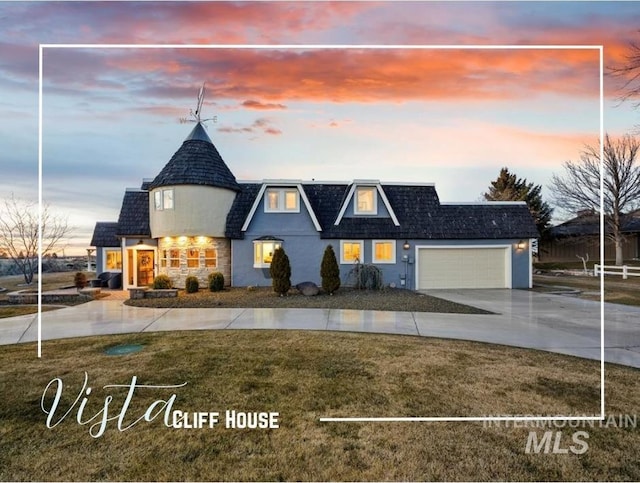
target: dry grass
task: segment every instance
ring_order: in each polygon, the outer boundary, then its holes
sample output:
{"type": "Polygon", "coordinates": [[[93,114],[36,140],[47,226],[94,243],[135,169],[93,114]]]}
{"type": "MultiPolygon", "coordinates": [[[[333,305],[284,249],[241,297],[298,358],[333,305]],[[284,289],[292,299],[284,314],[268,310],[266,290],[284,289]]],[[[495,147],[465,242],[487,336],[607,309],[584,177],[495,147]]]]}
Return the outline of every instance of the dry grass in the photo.
{"type": "MultiPolygon", "coordinates": [[[[548,270],[555,270],[570,269],[579,270],[583,269],[583,262],[577,259],[576,261],[566,262],[534,262],[533,265],[535,269],[548,270]]],[[[630,266],[640,266],[640,260],[624,260],[623,264],[630,266]]],[[[586,265],[589,269],[593,269],[595,264],[600,264],[600,260],[598,259],[588,261],[586,265]]],[[[615,259],[610,260],[605,260],[605,265],[615,265],[615,259]]]]}
{"type": "MultiPolygon", "coordinates": [[[[76,271],[63,272],[47,273],[43,274],[42,285],[44,291],[56,289],[66,286],[73,286],[73,281],[76,271]]],[[[7,291],[0,294],[0,301],[6,300],[8,292],[35,288],[37,290],[37,275],[35,276],[32,284],[28,286],[24,286],[24,278],[22,275],[0,276],[0,287],[7,289],[7,291]]],[[[95,272],[83,272],[87,275],[87,279],[95,278],[95,272]]]]}
{"type": "MultiPolygon", "coordinates": [[[[38,309],[37,305],[6,305],[4,306],[0,305],[0,319],[4,318],[24,315],[33,314],[37,313],[38,309]]],[[[42,306],[42,312],[59,309],[60,307],[57,306],[42,306]]]]}
{"type": "MultiPolygon", "coordinates": [[[[599,411],[599,362],[496,345],[403,336],[263,330],[125,335],[45,342],[42,360],[36,359],[34,344],[6,346],[0,354],[0,480],[330,480],[640,480],[640,463],[637,457],[640,438],[637,430],[589,428],[589,450],[583,455],[524,454],[529,429],[484,427],[482,423],[322,423],[320,416],[475,416],[503,414],[593,414],[599,411]],[[232,430],[220,426],[212,429],[182,430],[164,427],[162,420],[139,424],[126,432],[118,432],[112,420],[102,438],[94,439],[75,420],[75,411],[57,427],[48,430],[39,404],[43,389],[54,376],[63,378],[69,392],[63,393],[63,407],[75,399],[86,369],[93,390],[84,418],[94,414],[104,403],[104,384],[127,384],[135,374],[141,384],[189,384],[175,391],[178,396],[174,409],[189,411],[259,410],[281,412],[281,428],[270,430],[232,430]],[[142,343],[146,347],[139,353],[117,357],[104,355],[103,349],[121,343],[142,343]]],[[[607,367],[607,414],[637,414],[640,402],[640,379],[635,369],[611,365],[607,367]]],[[[151,402],[170,393],[139,389],[128,413],[128,421],[138,417],[151,402]]],[[[114,393],[113,410],[120,407],[125,390],[114,393]]]]}
{"type": "Polygon", "coordinates": [[[181,290],[178,298],[127,300],[128,305],[169,308],[207,308],[211,307],[272,308],[318,308],[341,309],[398,311],[468,313],[469,314],[486,314],[491,313],[481,309],[460,304],[404,289],[360,290],[342,288],[333,295],[321,294],[310,297],[303,296],[295,289],[291,289],[286,297],[280,297],[269,287],[257,288],[228,288],[221,292],[210,292],[202,289],[197,293],[189,294],[181,290]]]}
{"type": "MultiPolygon", "coordinates": [[[[587,276],[565,276],[533,275],[534,284],[542,284],[533,289],[540,291],[548,291],[554,287],[568,287],[578,289],[587,293],[581,293],[579,297],[591,300],[600,300],[600,279],[595,277],[587,276]]],[[[629,305],[640,306],[640,277],[630,277],[626,280],[615,276],[606,276],[605,281],[605,302],[616,303],[629,305]]]]}

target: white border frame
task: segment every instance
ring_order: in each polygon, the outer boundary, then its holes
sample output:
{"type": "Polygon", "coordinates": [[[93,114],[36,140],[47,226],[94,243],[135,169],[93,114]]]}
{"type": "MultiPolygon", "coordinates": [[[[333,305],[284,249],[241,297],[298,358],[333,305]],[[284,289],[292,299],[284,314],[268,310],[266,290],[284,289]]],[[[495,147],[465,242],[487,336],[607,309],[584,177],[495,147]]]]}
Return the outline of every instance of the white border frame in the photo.
{"type": "MultiPolygon", "coordinates": [[[[43,122],[42,118],[43,106],[43,58],[45,49],[175,49],[222,49],[283,50],[294,49],[317,50],[350,49],[367,50],[371,49],[388,50],[593,50],[599,52],[600,136],[599,144],[600,166],[600,261],[604,266],[604,178],[603,174],[604,106],[604,46],[600,44],[547,45],[541,44],[520,45],[516,44],[464,45],[447,44],[443,45],[433,44],[392,44],[388,45],[372,44],[359,45],[349,44],[283,44],[277,45],[261,44],[257,45],[247,44],[94,44],[90,43],[74,44],[41,43],[38,52],[38,221],[39,225],[38,242],[38,273],[37,356],[41,359],[42,295],[42,202],[43,122]]],[[[381,417],[349,418],[337,418],[321,417],[319,421],[500,421],[553,420],[605,420],[604,311],[604,270],[600,275],[600,355],[601,377],[600,384],[601,390],[600,415],[591,417],[564,417],[560,416],[546,417],[411,417],[390,418],[381,417]]]]}
{"type": "Polygon", "coordinates": [[[415,275],[414,284],[417,290],[429,290],[418,287],[419,277],[419,250],[424,249],[482,249],[493,248],[505,250],[505,269],[504,278],[507,289],[512,289],[513,283],[512,261],[513,253],[513,246],[510,244],[498,244],[492,245],[487,243],[475,245],[470,244],[462,245],[416,245],[414,255],[415,275]]]}

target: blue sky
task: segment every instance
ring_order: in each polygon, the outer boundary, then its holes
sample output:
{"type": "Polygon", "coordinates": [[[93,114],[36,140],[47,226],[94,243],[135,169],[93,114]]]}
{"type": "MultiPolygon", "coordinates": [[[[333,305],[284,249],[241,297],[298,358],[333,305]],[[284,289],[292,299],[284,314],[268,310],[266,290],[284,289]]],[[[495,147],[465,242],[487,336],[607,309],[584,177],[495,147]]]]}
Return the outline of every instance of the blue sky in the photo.
{"type": "MultiPolygon", "coordinates": [[[[193,125],[178,122],[194,108],[200,84],[207,82],[204,116],[217,116],[217,123],[208,123],[208,133],[238,179],[288,178],[325,180],[378,179],[391,181],[434,182],[442,201],[477,201],[503,166],[544,187],[565,161],[578,159],[584,144],[599,142],[598,52],[592,51],[387,50],[337,49],[317,50],[283,49],[258,50],[112,49],[45,49],[43,69],[43,125],[44,197],[56,211],[67,214],[75,230],[66,253],[85,253],[95,220],[116,220],[125,188],[139,185],[142,178],[154,178],[178,148],[193,125]]],[[[0,138],[3,146],[1,192],[25,198],[37,198],[38,72],[38,45],[42,43],[211,44],[475,44],[604,45],[606,67],[622,64],[630,42],[639,41],[640,4],[633,2],[297,2],[0,2],[0,138]]],[[[605,76],[605,129],[614,136],[635,130],[638,116],[631,103],[619,102],[621,79],[605,76]]]]}

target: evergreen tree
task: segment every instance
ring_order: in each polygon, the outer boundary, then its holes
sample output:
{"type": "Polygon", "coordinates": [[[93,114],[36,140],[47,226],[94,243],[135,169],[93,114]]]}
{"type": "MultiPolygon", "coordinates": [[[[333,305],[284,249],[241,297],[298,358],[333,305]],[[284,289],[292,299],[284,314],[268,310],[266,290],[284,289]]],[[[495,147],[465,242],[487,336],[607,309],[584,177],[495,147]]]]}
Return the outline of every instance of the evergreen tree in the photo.
{"type": "Polygon", "coordinates": [[[281,296],[285,295],[291,287],[291,280],[290,282],[291,271],[289,259],[283,248],[277,248],[274,252],[270,268],[270,274],[272,278],[272,282],[273,290],[281,296]]]}
{"type": "Polygon", "coordinates": [[[528,183],[526,179],[518,178],[514,173],[510,173],[507,167],[503,167],[496,181],[491,182],[488,192],[484,193],[484,198],[489,201],[525,201],[534,219],[541,238],[545,238],[548,232],[553,210],[542,198],[541,192],[542,187],[533,183],[528,183]]]}
{"type": "Polygon", "coordinates": [[[322,287],[325,292],[332,295],[340,286],[341,283],[339,267],[332,245],[328,245],[325,250],[322,259],[320,272],[322,281],[322,287]]]}

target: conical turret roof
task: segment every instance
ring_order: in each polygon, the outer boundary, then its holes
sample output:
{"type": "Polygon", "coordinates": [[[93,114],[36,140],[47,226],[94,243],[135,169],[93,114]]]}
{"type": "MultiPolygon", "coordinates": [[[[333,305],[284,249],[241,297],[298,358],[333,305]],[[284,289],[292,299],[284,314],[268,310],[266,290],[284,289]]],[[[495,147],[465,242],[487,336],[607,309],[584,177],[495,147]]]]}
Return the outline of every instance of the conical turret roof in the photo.
{"type": "Polygon", "coordinates": [[[148,186],[150,190],[163,186],[182,185],[202,185],[229,189],[239,191],[239,186],[233,174],[225,163],[200,122],[199,121],[180,147],[161,171],[148,186]]]}

